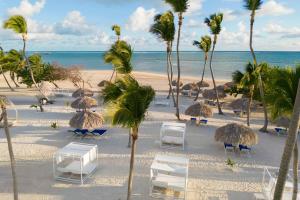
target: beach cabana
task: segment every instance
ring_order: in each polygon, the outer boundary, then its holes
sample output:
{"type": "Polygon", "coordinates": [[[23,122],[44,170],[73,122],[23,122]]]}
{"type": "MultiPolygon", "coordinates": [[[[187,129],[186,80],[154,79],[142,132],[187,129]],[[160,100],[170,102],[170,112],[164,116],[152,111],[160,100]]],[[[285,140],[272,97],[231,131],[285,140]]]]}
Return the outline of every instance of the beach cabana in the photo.
{"type": "MultiPolygon", "coordinates": [[[[0,101],[5,104],[5,105],[7,109],[8,121],[8,125],[11,126],[12,126],[17,122],[18,118],[18,110],[17,110],[15,105],[8,97],[4,95],[0,95],[0,101]]],[[[3,122],[0,122],[0,128],[3,128],[4,126],[3,122]]]]}
{"type": "Polygon", "coordinates": [[[106,80],[102,80],[104,81],[99,82],[97,86],[100,87],[104,87],[109,84],[110,84],[110,82],[106,80]]]}
{"type": "Polygon", "coordinates": [[[239,124],[235,123],[231,123],[217,129],[215,133],[215,139],[217,142],[221,142],[226,144],[230,144],[235,146],[239,145],[252,146],[258,143],[258,137],[256,133],[250,128],[246,126],[239,124]]]}
{"type": "Polygon", "coordinates": [[[73,102],[72,101],[71,107],[75,109],[89,109],[97,106],[98,104],[96,99],[90,97],[84,96],[85,97],[81,97],[77,99],[73,102]]]}
{"type": "Polygon", "coordinates": [[[100,114],[86,110],[75,114],[71,119],[69,123],[70,126],[77,129],[94,129],[102,127],[104,120],[102,116],[100,114]]]}
{"type": "Polygon", "coordinates": [[[199,117],[202,116],[206,118],[212,117],[213,115],[212,109],[209,106],[202,103],[197,103],[193,105],[192,105],[185,110],[185,114],[188,115],[195,117],[199,117]]]}
{"type": "Polygon", "coordinates": [[[72,97],[76,98],[86,96],[92,97],[94,94],[94,92],[88,89],[84,89],[81,88],[77,89],[74,93],[73,91],[72,97]]]}

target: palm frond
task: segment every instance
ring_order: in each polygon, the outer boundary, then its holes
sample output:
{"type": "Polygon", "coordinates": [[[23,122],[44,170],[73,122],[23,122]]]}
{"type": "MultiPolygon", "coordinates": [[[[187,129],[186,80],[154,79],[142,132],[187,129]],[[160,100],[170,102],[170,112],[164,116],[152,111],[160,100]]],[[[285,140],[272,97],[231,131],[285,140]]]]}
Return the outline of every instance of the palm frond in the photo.
{"type": "Polygon", "coordinates": [[[173,8],[174,12],[182,13],[187,11],[187,10],[189,6],[189,0],[165,0],[165,2],[171,6],[173,8]]]}
{"type": "Polygon", "coordinates": [[[13,16],[12,16],[8,19],[5,22],[4,20],[3,28],[7,29],[11,29],[12,30],[16,33],[21,34],[27,34],[27,23],[24,17],[20,15],[15,15],[13,16]]]}
{"type": "Polygon", "coordinates": [[[263,1],[261,0],[244,0],[244,8],[245,8],[252,11],[258,10],[260,9],[262,4],[263,4],[263,1]]]}

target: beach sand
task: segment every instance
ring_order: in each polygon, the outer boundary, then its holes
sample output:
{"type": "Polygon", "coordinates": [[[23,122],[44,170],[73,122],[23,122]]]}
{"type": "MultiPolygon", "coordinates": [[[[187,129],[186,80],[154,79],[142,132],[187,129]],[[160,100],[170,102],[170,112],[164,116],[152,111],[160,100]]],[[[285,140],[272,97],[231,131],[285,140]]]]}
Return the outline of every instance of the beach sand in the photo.
{"type": "MultiPolygon", "coordinates": [[[[28,107],[36,103],[35,90],[22,87],[14,92],[9,92],[1,76],[0,81],[0,93],[8,95],[18,109],[19,119],[16,125],[10,129],[17,166],[17,172],[20,200],[87,200],[91,199],[108,200],[122,200],[126,198],[130,151],[127,147],[128,135],[128,129],[112,127],[107,123],[103,126],[109,129],[106,135],[100,137],[78,138],[72,136],[68,122],[76,111],[65,106],[67,102],[73,102],[72,97],[57,98],[55,104],[45,106],[46,112],[42,113],[28,107]],[[99,168],[91,179],[85,185],[79,185],[56,181],[53,178],[52,164],[53,154],[58,150],[72,141],[97,144],[99,149],[99,168]],[[58,122],[59,128],[55,129],[50,128],[51,122],[58,122]]],[[[254,192],[261,192],[262,171],[264,167],[278,167],[286,137],[279,137],[273,134],[259,133],[258,129],[262,127],[263,121],[263,116],[261,112],[253,113],[253,118],[251,119],[252,127],[259,135],[259,143],[253,147],[252,157],[233,153],[228,155],[237,163],[236,170],[232,171],[225,164],[227,157],[224,152],[223,145],[214,141],[214,133],[217,128],[231,122],[245,123],[246,119],[234,116],[231,110],[225,109],[225,116],[218,115],[214,107],[214,117],[209,119],[208,125],[197,126],[187,123],[186,148],[183,152],[180,148],[174,149],[161,149],[158,142],[161,123],[165,121],[177,121],[174,115],[175,110],[172,106],[160,107],[152,104],[145,120],[141,125],[137,144],[132,199],[140,200],[149,199],[149,186],[150,166],[156,153],[183,156],[190,158],[187,200],[224,200],[228,199],[237,200],[243,199],[247,200],[253,199],[254,192]]],[[[0,200],[12,200],[12,181],[6,140],[3,129],[0,129],[0,200]]],[[[144,84],[151,84],[157,91],[157,98],[166,98],[168,88],[166,76],[135,71],[134,76],[144,84]]],[[[93,90],[99,90],[96,84],[102,80],[109,79],[112,71],[86,71],[82,74],[91,85],[93,90]]],[[[180,109],[182,113],[193,102],[192,98],[180,97],[180,109]]],[[[57,84],[62,88],[73,88],[71,83],[64,81],[57,84]]],[[[195,77],[183,77],[183,83],[198,81],[195,77]]],[[[182,115],[182,119],[189,120],[188,116],[182,115]]],[[[217,80],[219,85],[227,80],[217,80]]],[[[96,109],[103,112],[103,105],[96,109]]]]}

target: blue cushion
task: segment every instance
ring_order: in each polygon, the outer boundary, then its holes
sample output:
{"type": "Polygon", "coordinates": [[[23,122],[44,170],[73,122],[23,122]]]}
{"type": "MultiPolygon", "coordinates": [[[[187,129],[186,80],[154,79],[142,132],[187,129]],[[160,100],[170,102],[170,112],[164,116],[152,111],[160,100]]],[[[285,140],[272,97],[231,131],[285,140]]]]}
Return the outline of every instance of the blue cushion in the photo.
{"type": "Polygon", "coordinates": [[[196,121],[197,119],[193,117],[189,119],[192,121],[196,121]]]}
{"type": "Polygon", "coordinates": [[[279,128],[275,128],[275,131],[278,132],[283,131],[285,129],[279,128]]]}
{"type": "Polygon", "coordinates": [[[102,135],[108,130],[104,129],[96,129],[94,130],[90,133],[95,134],[102,135]]]}
{"type": "Polygon", "coordinates": [[[78,134],[79,133],[84,135],[88,133],[89,132],[88,129],[75,129],[73,132],[78,134]]]}
{"type": "Polygon", "coordinates": [[[240,151],[244,149],[246,150],[250,150],[252,149],[248,147],[245,145],[241,145],[240,143],[239,147],[240,151]]]}
{"type": "Polygon", "coordinates": [[[208,120],[203,119],[199,121],[201,122],[199,123],[203,123],[207,124],[208,120]]]}
{"type": "Polygon", "coordinates": [[[232,144],[224,143],[224,146],[225,148],[230,147],[234,147],[232,144]]]}

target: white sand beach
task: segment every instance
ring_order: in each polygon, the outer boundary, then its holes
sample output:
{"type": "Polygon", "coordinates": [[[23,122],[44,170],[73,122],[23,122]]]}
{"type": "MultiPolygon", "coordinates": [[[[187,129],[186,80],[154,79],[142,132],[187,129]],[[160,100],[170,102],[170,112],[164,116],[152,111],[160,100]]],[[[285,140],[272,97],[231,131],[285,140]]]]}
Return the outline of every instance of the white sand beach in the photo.
{"type": "MultiPolygon", "coordinates": [[[[0,81],[0,93],[8,96],[15,105],[19,113],[18,122],[10,129],[12,138],[13,146],[17,167],[17,174],[20,200],[88,200],[92,199],[107,200],[122,200],[126,199],[128,173],[129,166],[130,150],[127,146],[128,136],[128,130],[122,128],[112,127],[106,122],[104,127],[108,129],[107,133],[102,136],[81,138],[75,137],[69,132],[70,128],[68,122],[76,110],[66,107],[66,102],[71,102],[75,99],[70,97],[56,98],[55,104],[45,106],[45,112],[41,113],[30,107],[31,103],[36,105],[35,90],[22,87],[13,92],[8,90],[1,76],[0,81]],[[99,168],[88,182],[83,185],[72,184],[54,180],[52,166],[53,153],[73,141],[98,145],[99,168]],[[59,129],[49,128],[52,122],[58,122],[59,129]]],[[[133,185],[133,194],[132,199],[141,200],[149,199],[149,186],[150,166],[155,155],[159,153],[164,154],[189,157],[190,161],[187,200],[251,200],[255,192],[261,192],[262,173],[264,167],[274,168],[279,166],[281,156],[284,144],[286,138],[270,133],[262,133],[258,132],[263,123],[263,116],[261,112],[254,112],[251,121],[253,129],[258,133],[259,143],[254,146],[250,157],[236,153],[228,154],[237,164],[235,171],[230,170],[225,163],[227,157],[224,152],[223,143],[214,142],[214,133],[217,128],[230,122],[245,123],[246,118],[236,117],[231,110],[225,109],[225,116],[217,115],[217,109],[214,107],[214,116],[208,119],[208,124],[199,126],[191,125],[187,122],[186,148],[183,152],[180,148],[172,149],[162,149],[159,145],[159,135],[160,127],[163,121],[177,121],[174,115],[175,109],[171,106],[159,106],[152,104],[149,110],[146,120],[142,123],[137,144],[133,185]]],[[[12,182],[7,144],[3,129],[0,129],[0,200],[12,200],[12,182]]],[[[168,88],[166,76],[134,71],[134,76],[143,84],[150,84],[157,92],[157,98],[166,98],[168,88]]],[[[100,90],[96,85],[102,80],[109,79],[112,71],[84,71],[84,76],[94,91],[100,90]]],[[[181,113],[194,102],[192,98],[180,96],[181,113]]],[[[70,82],[57,82],[61,88],[74,88],[70,82]]],[[[199,81],[198,79],[191,77],[183,77],[183,83],[199,81]]],[[[95,109],[103,112],[103,104],[95,109]]],[[[226,83],[226,80],[218,80],[218,84],[226,83]]],[[[189,120],[189,116],[181,115],[185,120],[189,120]]],[[[271,124],[269,129],[275,128],[271,124]]]]}

